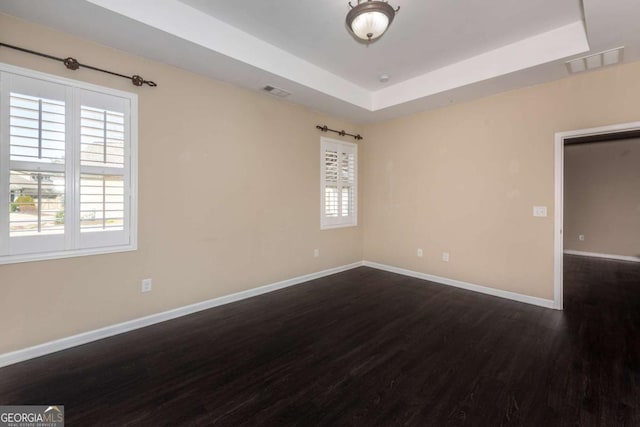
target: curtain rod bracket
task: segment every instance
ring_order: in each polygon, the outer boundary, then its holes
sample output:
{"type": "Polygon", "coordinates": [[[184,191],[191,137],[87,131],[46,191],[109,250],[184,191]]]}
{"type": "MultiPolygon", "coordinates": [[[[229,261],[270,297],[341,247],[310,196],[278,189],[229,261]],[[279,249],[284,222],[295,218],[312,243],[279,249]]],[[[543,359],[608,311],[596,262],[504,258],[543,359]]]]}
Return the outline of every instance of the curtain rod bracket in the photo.
{"type": "Polygon", "coordinates": [[[66,58],[65,58],[63,62],[67,69],[73,70],[77,70],[78,69],[80,65],[78,61],[74,58],[70,57],[66,58]]]}

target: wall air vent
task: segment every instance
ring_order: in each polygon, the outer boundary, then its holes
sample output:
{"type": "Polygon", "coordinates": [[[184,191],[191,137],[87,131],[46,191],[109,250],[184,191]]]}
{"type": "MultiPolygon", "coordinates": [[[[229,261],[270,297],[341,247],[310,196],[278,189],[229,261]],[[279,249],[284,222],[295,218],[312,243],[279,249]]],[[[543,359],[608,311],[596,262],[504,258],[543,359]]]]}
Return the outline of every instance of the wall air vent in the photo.
{"type": "Polygon", "coordinates": [[[270,93],[271,94],[283,98],[288,96],[292,94],[291,93],[287,91],[280,88],[268,85],[264,87],[263,86],[263,90],[270,93]]]}
{"type": "Polygon", "coordinates": [[[617,64],[622,62],[623,60],[624,47],[620,47],[613,49],[575,59],[565,63],[569,74],[574,74],[592,70],[617,64]]]}

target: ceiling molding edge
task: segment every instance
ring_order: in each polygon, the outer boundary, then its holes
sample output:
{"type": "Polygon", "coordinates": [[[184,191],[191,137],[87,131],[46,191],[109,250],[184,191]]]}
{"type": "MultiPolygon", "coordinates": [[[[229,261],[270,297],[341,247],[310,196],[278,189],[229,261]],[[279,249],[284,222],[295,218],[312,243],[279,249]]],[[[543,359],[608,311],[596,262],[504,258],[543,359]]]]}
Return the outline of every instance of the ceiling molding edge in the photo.
{"type": "Polygon", "coordinates": [[[370,112],[375,112],[483,81],[586,52],[590,49],[584,22],[580,20],[443,67],[376,91],[370,91],[360,86],[232,26],[178,0],[164,0],[163,7],[158,8],[155,0],[85,0],[88,2],[233,59],[263,70],[370,112]]]}
{"type": "Polygon", "coordinates": [[[589,45],[584,24],[581,20],[516,42],[421,75],[385,88],[373,93],[373,111],[391,107],[421,98],[504,75],[589,51],[589,45]]]}
{"type": "Polygon", "coordinates": [[[157,0],[85,0],[88,2],[208,49],[321,92],[364,109],[371,111],[371,92],[324,69],[249,34],[177,0],[164,0],[161,7],[157,7],[157,0]]]}

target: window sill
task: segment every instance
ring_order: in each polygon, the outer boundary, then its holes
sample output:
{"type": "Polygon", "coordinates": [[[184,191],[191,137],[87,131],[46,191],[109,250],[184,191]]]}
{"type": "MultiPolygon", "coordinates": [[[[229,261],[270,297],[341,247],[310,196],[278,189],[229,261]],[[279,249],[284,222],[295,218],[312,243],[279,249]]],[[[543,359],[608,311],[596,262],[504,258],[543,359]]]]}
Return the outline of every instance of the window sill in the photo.
{"type": "Polygon", "coordinates": [[[131,245],[123,245],[110,247],[74,250],[53,252],[15,255],[4,256],[0,257],[0,265],[49,260],[61,259],[86,256],[98,255],[122,252],[137,251],[137,245],[133,244],[131,245]]]}
{"type": "Polygon", "coordinates": [[[320,230],[328,230],[340,228],[357,227],[357,223],[352,223],[354,224],[341,224],[325,225],[321,225],[320,230]]]}

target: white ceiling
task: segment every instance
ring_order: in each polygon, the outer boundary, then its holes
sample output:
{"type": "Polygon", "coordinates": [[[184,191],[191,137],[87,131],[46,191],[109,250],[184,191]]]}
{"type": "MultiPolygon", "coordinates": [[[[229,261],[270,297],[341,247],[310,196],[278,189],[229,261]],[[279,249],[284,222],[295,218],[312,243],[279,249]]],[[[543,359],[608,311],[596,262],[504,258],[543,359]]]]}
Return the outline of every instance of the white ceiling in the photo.
{"type": "Polygon", "coordinates": [[[386,73],[392,76],[391,82],[398,82],[556,28],[582,20],[580,0],[529,0],[525,1],[491,0],[491,9],[487,8],[485,1],[453,0],[390,0],[393,6],[402,5],[387,35],[369,45],[356,43],[347,30],[344,19],[349,9],[348,1],[252,0],[219,1],[203,0],[179,0],[220,20],[346,79],[369,90],[378,90],[383,86],[378,80],[379,74],[386,73]]]}
{"type": "MultiPolygon", "coordinates": [[[[251,0],[0,0],[0,11],[143,56],[254,90],[270,84],[293,93],[288,99],[311,108],[361,122],[381,120],[512,89],[566,77],[565,60],[623,45],[625,62],[640,59],[640,0],[489,0],[391,0],[391,5],[402,7],[388,32],[379,40],[369,45],[356,42],[346,29],[344,20],[349,7],[347,1],[251,0]],[[378,76],[384,72],[391,76],[389,83],[379,83],[378,76]]],[[[46,47],[28,46],[33,49],[46,51],[46,47]]]]}

